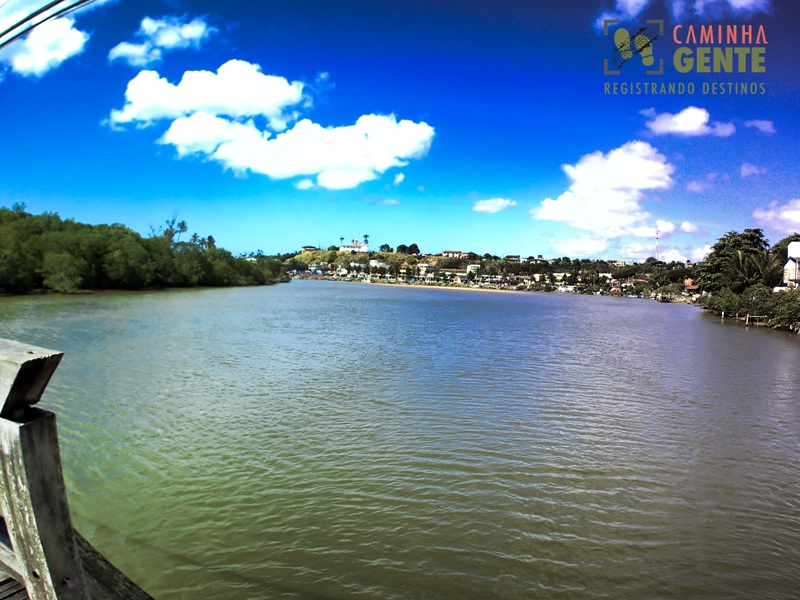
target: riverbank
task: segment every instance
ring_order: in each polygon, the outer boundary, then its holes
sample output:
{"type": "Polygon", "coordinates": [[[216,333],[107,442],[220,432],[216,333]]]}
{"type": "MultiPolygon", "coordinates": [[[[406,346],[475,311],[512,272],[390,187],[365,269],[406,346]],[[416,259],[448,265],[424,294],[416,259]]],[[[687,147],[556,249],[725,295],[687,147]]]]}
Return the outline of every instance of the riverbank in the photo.
{"type": "MultiPolygon", "coordinates": [[[[445,283],[438,282],[369,280],[324,276],[296,276],[292,279],[308,281],[329,281],[359,284],[379,285],[393,287],[417,287],[434,289],[447,290],[506,293],[534,292],[547,294],[554,293],[560,293],[578,295],[593,295],[610,297],[651,300],[656,297],[632,296],[616,293],[602,293],[586,294],[574,291],[562,291],[557,288],[552,290],[536,289],[522,285],[510,286],[499,284],[464,284],[451,282],[445,283]]],[[[690,297],[684,297],[672,297],[669,303],[683,304],[693,306],[700,306],[690,297]]]]}

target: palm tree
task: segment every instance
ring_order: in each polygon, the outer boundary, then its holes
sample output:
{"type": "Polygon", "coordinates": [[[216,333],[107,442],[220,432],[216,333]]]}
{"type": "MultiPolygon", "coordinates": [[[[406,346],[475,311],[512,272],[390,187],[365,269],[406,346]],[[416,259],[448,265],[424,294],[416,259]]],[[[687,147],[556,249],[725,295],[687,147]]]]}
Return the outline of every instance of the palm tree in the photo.
{"type": "Polygon", "coordinates": [[[363,238],[364,240],[364,244],[367,245],[368,245],[369,234],[364,234],[363,238]]]}
{"type": "Polygon", "coordinates": [[[779,253],[763,249],[754,254],[750,257],[755,269],[759,274],[762,283],[766,286],[771,288],[781,283],[783,274],[783,260],[779,253]]]}
{"type": "Polygon", "coordinates": [[[179,243],[181,234],[182,234],[186,232],[188,228],[187,224],[185,220],[183,220],[177,224],[177,230],[178,236],[177,240],[179,243]]]}
{"type": "Polygon", "coordinates": [[[740,249],[731,254],[723,269],[723,277],[732,291],[739,293],[748,287],[757,283],[761,280],[761,275],[753,259],[753,255],[740,249]]]}

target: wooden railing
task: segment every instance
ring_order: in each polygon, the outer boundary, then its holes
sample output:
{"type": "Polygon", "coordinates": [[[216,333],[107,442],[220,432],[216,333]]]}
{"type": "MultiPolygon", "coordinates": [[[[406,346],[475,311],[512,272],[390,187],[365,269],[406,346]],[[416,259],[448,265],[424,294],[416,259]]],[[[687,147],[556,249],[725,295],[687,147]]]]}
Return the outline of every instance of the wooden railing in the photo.
{"type": "Polygon", "coordinates": [[[35,407],[64,354],[0,338],[0,486],[0,505],[5,532],[0,526],[0,568],[24,586],[31,600],[87,600],[91,599],[140,600],[152,599],[98,552],[72,527],[61,465],[55,414],[35,407]]]}

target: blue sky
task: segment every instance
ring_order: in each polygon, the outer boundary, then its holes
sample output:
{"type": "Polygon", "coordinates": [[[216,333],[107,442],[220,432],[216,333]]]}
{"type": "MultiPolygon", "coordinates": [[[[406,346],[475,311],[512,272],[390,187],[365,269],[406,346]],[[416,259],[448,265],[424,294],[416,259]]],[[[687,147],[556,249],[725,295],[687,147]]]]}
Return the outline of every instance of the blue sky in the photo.
{"type": "MultiPolygon", "coordinates": [[[[643,260],[654,253],[658,230],[660,259],[697,260],[726,231],[762,226],[772,243],[800,228],[799,112],[800,71],[794,39],[800,13],[794,2],[770,0],[566,0],[559,2],[420,0],[312,0],[221,3],[198,0],[110,0],[45,23],[0,51],[0,109],[4,141],[0,164],[0,206],[25,203],[30,213],[52,212],[89,223],[123,223],[145,235],[174,216],[233,252],[290,252],[310,243],[324,247],[368,234],[371,247],[417,243],[424,253],[453,249],[489,253],[643,260]],[[762,73],[745,60],[744,73],[679,73],[672,59],[681,46],[696,55],[700,46],[759,49],[764,55],[762,73]],[[613,75],[604,73],[604,61],[613,59],[616,29],[637,32],[649,20],[663,20],[664,35],[650,44],[654,59],[664,59],[663,75],[654,75],[636,53],[613,75]],[[663,84],[695,85],[694,94],[606,93],[606,84],[663,84]],[[693,43],[685,34],[713,25],[737,31],[737,42],[693,43]],[[742,27],[753,27],[753,42],[742,44],[742,27]],[[749,93],[703,93],[724,87],[749,93]],[[755,43],[759,26],[767,39],[755,43]]],[[[0,0],[0,25],[44,2],[0,0]]]]}

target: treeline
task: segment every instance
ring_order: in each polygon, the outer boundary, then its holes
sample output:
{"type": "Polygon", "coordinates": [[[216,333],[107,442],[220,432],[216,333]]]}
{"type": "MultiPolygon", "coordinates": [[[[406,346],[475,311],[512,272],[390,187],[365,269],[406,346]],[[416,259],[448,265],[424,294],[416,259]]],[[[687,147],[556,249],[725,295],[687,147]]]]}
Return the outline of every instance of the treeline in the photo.
{"type": "Polygon", "coordinates": [[[187,242],[179,239],[186,230],[185,222],[168,221],[165,227],[145,238],[121,224],[95,226],[62,219],[55,213],[33,215],[25,212],[25,206],[15,205],[10,209],[0,207],[0,292],[23,293],[38,289],[47,289],[59,292],[70,292],[82,289],[134,289],[166,287],[258,285],[285,280],[286,275],[279,260],[264,256],[234,257],[229,251],[216,247],[212,236],[200,238],[195,234],[187,242]]]}
{"type": "Polygon", "coordinates": [[[774,328],[788,328],[800,321],[800,288],[783,289],[777,292],[772,291],[783,282],[783,269],[788,259],[787,250],[790,242],[800,241],[800,234],[796,233],[770,246],[761,229],[746,229],[742,232],[731,231],[717,241],[706,259],[696,267],[697,283],[703,291],[710,293],[703,301],[706,308],[716,313],[731,316],[751,314],[766,316],[768,324],[774,328]]]}

